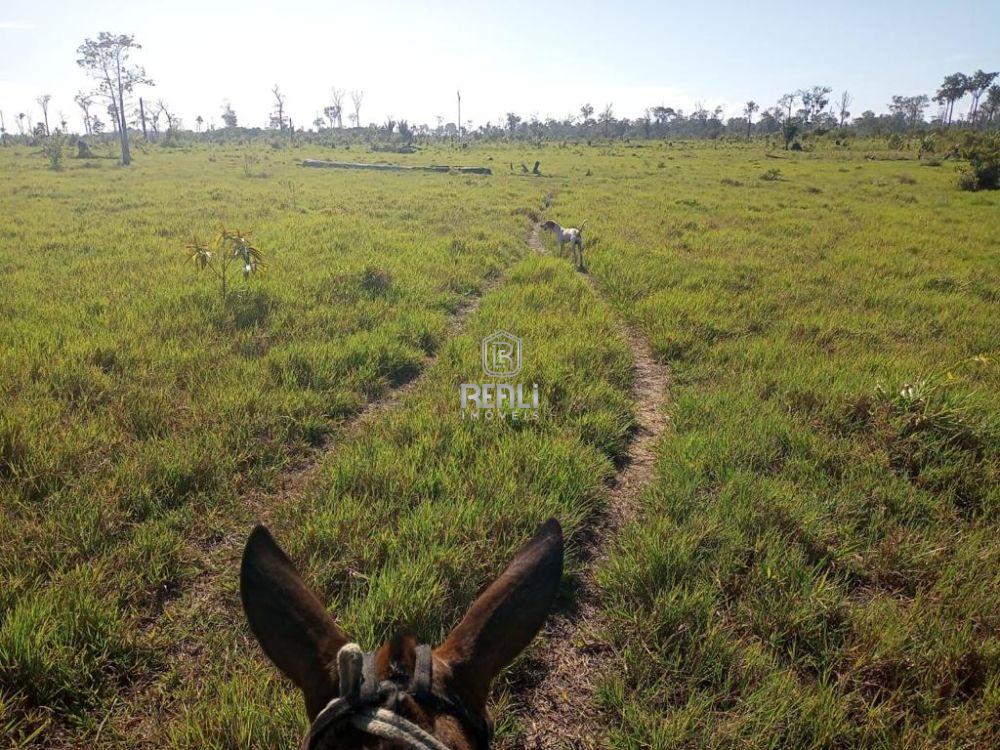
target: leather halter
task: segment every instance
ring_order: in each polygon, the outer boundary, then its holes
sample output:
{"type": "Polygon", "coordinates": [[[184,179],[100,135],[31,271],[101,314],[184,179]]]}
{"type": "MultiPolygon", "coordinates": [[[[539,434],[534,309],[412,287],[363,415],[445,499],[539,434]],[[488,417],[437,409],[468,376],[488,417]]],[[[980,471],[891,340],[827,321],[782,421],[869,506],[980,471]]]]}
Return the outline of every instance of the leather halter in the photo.
{"type": "Polygon", "coordinates": [[[402,698],[407,695],[422,706],[454,717],[472,734],[477,750],[487,750],[492,738],[492,724],[482,717],[471,713],[452,693],[433,689],[433,657],[430,645],[418,645],[415,649],[415,664],[412,676],[391,677],[380,682],[376,675],[375,652],[364,652],[355,644],[346,644],[338,654],[338,668],[341,694],[329,702],[313,721],[303,746],[307,750],[317,750],[324,739],[348,727],[376,736],[397,741],[411,748],[448,749],[441,742],[399,713],[402,698]]]}

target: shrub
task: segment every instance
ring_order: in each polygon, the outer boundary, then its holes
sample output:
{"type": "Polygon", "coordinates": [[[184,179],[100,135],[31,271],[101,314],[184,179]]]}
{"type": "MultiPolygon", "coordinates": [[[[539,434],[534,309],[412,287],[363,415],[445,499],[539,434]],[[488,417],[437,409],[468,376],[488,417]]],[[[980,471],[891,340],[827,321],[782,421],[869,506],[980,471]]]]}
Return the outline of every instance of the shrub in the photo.
{"type": "Polygon", "coordinates": [[[42,143],[42,152],[49,159],[50,167],[54,170],[60,170],[62,165],[63,153],[64,139],[62,135],[57,134],[44,139],[42,143]]]}
{"type": "Polygon", "coordinates": [[[256,169],[259,165],[261,161],[260,156],[254,153],[244,153],[243,166],[244,177],[251,177],[255,176],[256,169]]]}
{"type": "Polygon", "coordinates": [[[964,190],[974,191],[1000,189],[1000,135],[992,134],[979,139],[971,145],[962,148],[961,154],[968,162],[959,177],[959,187],[964,190]]]}
{"type": "Polygon", "coordinates": [[[775,181],[779,180],[781,174],[780,169],[776,168],[770,168],[764,172],[760,175],[760,179],[766,181],[775,181]]]}

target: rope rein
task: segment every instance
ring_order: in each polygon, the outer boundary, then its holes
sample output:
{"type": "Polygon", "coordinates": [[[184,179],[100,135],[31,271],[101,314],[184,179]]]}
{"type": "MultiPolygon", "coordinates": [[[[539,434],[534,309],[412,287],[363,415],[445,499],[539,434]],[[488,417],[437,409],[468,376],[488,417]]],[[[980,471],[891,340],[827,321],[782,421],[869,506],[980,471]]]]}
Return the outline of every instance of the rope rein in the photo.
{"type": "Polygon", "coordinates": [[[404,689],[390,679],[379,683],[376,677],[374,652],[365,652],[354,642],[343,646],[338,653],[339,696],[331,700],[316,717],[311,726],[304,746],[309,750],[316,750],[326,736],[346,726],[350,726],[364,733],[396,743],[410,750],[452,750],[438,739],[394,710],[401,694],[431,702],[453,715],[475,731],[479,748],[488,748],[491,731],[489,724],[471,715],[455,700],[435,693],[432,688],[432,655],[430,645],[417,645],[414,671],[408,686],[404,689]],[[382,705],[387,702],[393,707],[382,705]]]}

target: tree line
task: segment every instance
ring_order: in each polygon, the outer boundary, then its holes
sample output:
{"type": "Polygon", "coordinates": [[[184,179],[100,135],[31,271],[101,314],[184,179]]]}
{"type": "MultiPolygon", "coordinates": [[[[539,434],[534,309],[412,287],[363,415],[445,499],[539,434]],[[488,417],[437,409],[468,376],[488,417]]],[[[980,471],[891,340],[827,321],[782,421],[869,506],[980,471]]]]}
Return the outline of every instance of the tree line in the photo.
{"type": "MultiPolygon", "coordinates": [[[[891,96],[885,114],[867,110],[854,117],[850,110],[854,98],[845,90],[834,98],[830,86],[815,85],[784,94],[768,109],[749,99],[738,116],[725,117],[721,106],[710,110],[699,103],[688,113],[663,104],[647,107],[639,117],[617,117],[611,102],[598,111],[587,102],[575,114],[562,118],[524,118],[513,111],[475,128],[471,121],[454,123],[437,116],[436,126],[416,125],[389,117],[383,123],[364,126],[360,117],[366,91],[332,87],[310,125],[313,132],[345,131],[362,136],[410,143],[417,137],[489,139],[646,138],[698,138],[780,136],[788,148],[803,132],[839,130],[867,135],[914,132],[925,129],[959,127],[985,129],[1000,127],[1000,86],[995,82],[999,73],[977,70],[973,74],[956,73],[946,76],[933,97],[924,94],[891,96]],[[935,116],[925,119],[932,101],[940,106],[935,116]],[[970,107],[964,114],[955,107],[967,98],[970,107]]],[[[141,47],[132,36],[101,32],[96,39],[87,39],[77,48],[77,62],[95,82],[94,90],[77,92],[73,102],[80,110],[84,136],[97,136],[110,131],[120,142],[123,165],[131,161],[130,134],[141,132],[147,140],[170,142],[182,132],[187,136],[221,138],[234,134],[246,135],[266,130],[290,136],[307,131],[288,116],[287,97],[276,84],[271,90],[273,105],[265,128],[241,128],[236,111],[228,100],[221,105],[222,128],[206,127],[202,115],[195,116],[195,130],[185,129],[179,116],[162,98],[153,102],[136,96],[136,89],[155,85],[142,66],[130,59],[141,47]]],[[[45,93],[36,98],[42,117],[34,123],[30,112],[20,111],[14,117],[16,136],[8,130],[4,114],[0,109],[0,137],[3,141],[39,139],[69,132],[66,114],[59,109],[54,129],[50,121],[51,96],[45,93]]]]}

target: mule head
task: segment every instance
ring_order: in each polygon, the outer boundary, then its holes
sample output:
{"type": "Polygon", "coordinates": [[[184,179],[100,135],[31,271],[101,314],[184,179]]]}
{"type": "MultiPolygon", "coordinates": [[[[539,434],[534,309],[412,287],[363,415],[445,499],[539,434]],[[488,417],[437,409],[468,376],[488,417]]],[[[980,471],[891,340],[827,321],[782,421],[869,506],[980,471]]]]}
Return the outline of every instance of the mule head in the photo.
{"type": "MultiPolygon", "coordinates": [[[[553,518],[540,527],[532,539],[519,550],[502,574],[478,596],[460,622],[431,653],[433,697],[447,696],[446,700],[425,700],[405,693],[393,702],[392,711],[420,727],[452,750],[472,750],[483,745],[482,733],[475,730],[488,725],[486,705],[492,681],[536,636],[552,604],[562,576],[563,542],[560,525],[553,518]]],[[[257,526],[249,536],[243,555],[240,584],[242,602],[250,627],[269,659],[303,691],[308,719],[312,721],[340,691],[337,655],[350,640],[301,578],[290,560],[263,526],[257,526]]],[[[376,681],[394,681],[415,673],[416,641],[408,636],[398,636],[382,645],[373,658],[376,681]]],[[[388,747],[379,740],[347,727],[323,742],[325,747],[347,750],[388,747]]]]}

